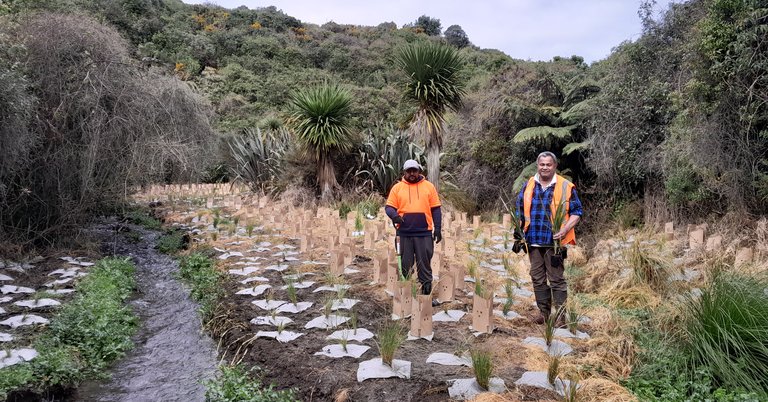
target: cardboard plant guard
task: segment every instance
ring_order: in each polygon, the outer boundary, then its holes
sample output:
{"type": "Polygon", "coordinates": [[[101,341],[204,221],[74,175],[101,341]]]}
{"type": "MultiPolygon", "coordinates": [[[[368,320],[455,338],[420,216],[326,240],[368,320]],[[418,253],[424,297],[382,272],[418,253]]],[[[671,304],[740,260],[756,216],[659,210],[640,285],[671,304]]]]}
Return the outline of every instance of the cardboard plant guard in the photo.
{"type": "Polygon", "coordinates": [[[372,282],[375,284],[386,283],[387,277],[387,256],[375,256],[373,263],[373,277],[372,282]]]}
{"type": "Polygon", "coordinates": [[[431,302],[431,295],[417,295],[413,300],[411,322],[409,335],[420,338],[425,337],[430,337],[433,333],[433,329],[432,320],[433,310],[431,302]]]}
{"type": "Polygon", "coordinates": [[[485,298],[480,295],[476,294],[473,297],[472,322],[472,329],[477,332],[486,333],[490,333],[494,330],[493,321],[493,298],[492,294],[485,298]]]}
{"type": "Polygon", "coordinates": [[[413,299],[412,294],[412,282],[407,280],[399,280],[396,284],[393,300],[393,319],[396,315],[399,319],[409,317],[412,312],[412,303],[413,299]]]}
{"type": "Polygon", "coordinates": [[[454,298],[455,289],[454,282],[454,278],[451,272],[447,272],[442,276],[440,277],[437,283],[437,300],[440,302],[445,302],[452,301],[454,298]]]}

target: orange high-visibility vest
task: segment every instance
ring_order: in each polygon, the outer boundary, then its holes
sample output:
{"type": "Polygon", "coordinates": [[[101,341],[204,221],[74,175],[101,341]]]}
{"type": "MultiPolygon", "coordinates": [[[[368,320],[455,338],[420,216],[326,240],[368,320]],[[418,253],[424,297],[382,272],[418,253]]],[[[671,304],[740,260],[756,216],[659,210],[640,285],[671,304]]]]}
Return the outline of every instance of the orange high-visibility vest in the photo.
{"type": "MultiPolygon", "coordinates": [[[[563,201],[565,208],[565,223],[569,218],[570,198],[574,184],[557,174],[557,182],[555,186],[551,206],[550,204],[551,213],[550,217],[554,216],[558,205],[563,201]]],[[[524,193],[524,201],[523,210],[525,221],[524,230],[526,233],[530,224],[532,200],[535,184],[535,177],[531,177],[527,183],[524,193]]],[[[572,244],[576,245],[575,236],[575,228],[571,228],[561,240],[561,245],[572,244]]]]}

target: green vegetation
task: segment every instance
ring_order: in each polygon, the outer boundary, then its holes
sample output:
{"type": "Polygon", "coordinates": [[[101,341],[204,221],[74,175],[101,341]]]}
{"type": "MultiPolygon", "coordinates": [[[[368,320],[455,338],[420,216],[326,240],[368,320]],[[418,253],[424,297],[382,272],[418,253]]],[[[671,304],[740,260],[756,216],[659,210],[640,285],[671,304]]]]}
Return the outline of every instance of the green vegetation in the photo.
{"type": "Polygon", "coordinates": [[[638,345],[638,363],[625,385],[642,400],[657,401],[711,400],[720,401],[754,401],[766,399],[765,370],[767,351],[765,341],[768,337],[764,324],[768,306],[764,290],[768,284],[765,274],[751,276],[723,273],[716,276],[700,297],[688,300],[683,320],[665,330],[657,331],[651,323],[655,318],[651,313],[637,316],[649,324],[639,326],[635,338],[638,345]]]}
{"type": "Polygon", "coordinates": [[[186,247],[185,240],[185,233],[180,230],[168,230],[161,236],[158,239],[155,247],[159,251],[166,254],[173,254],[178,252],[186,247]]]}
{"type": "Polygon", "coordinates": [[[216,379],[203,382],[207,389],[205,397],[206,402],[290,402],[297,401],[298,398],[293,390],[276,390],[273,385],[265,386],[259,376],[256,368],[247,371],[243,368],[239,366],[219,366],[220,374],[216,379]]]}
{"type": "Polygon", "coordinates": [[[63,307],[59,314],[53,318],[49,326],[34,341],[32,346],[40,355],[28,363],[19,364],[3,369],[3,374],[0,378],[0,397],[5,397],[9,392],[27,390],[41,394],[52,388],[59,387],[65,388],[74,387],[86,379],[105,377],[108,364],[121,357],[132,345],[131,338],[138,322],[130,309],[124,305],[134,288],[134,266],[127,259],[110,258],[99,261],[77,287],[77,296],[63,307]]]}
{"type": "Polygon", "coordinates": [[[200,252],[195,252],[187,256],[181,258],[179,266],[179,275],[191,288],[190,294],[193,300],[200,304],[200,313],[204,323],[211,318],[215,310],[218,300],[221,295],[220,279],[222,275],[216,270],[214,260],[208,256],[200,252]]]}
{"type": "Polygon", "coordinates": [[[470,352],[473,370],[477,384],[483,389],[488,390],[489,384],[493,370],[492,354],[489,350],[474,349],[470,352]]]}
{"type": "Polygon", "coordinates": [[[392,366],[394,355],[397,350],[406,339],[406,331],[402,324],[398,321],[387,320],[378,331],[377,336],[378,340],[377,343],[382,361],[386,365],[392,366]]]}
{"type": "Polygon", "coordinates": [[[124,214],[126,220],[134,224],[136,224],[152,230],[159,230],[161,227],[161,222],[152,216],[148,210],[140,208],[133,208],[124,214]]]}

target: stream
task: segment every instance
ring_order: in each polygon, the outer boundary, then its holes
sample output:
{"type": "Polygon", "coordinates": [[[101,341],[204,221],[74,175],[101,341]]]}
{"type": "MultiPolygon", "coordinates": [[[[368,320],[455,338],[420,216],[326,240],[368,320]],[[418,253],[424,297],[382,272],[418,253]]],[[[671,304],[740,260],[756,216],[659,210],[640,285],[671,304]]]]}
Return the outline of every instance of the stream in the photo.
{"type": "Polygon", "coordinates": [[[113,219],[95,226],[96,236],[102,239],[104,253],[108,255],[130,256],[137,268],[136,275],[137,289],[130,305],[140,319],[140,326],[134,338],[135,347],[110,368],[111,379],[105,381],[86,383],[79,387],[73,401],[203,401],[205,392],[202,380],[213,378],[217,364],[216,344],[201,331],[201,323],[197,311],[198,306],[189,299],[189,292],[175,277],[178,267],[177,261],[155,250],[154,246],[161,234],[136,225],[122,224],[113,219]],[[126,234],[118,231],[127,229],[140,235],[141,239],[137,242],[131,242],[126,234]]]}

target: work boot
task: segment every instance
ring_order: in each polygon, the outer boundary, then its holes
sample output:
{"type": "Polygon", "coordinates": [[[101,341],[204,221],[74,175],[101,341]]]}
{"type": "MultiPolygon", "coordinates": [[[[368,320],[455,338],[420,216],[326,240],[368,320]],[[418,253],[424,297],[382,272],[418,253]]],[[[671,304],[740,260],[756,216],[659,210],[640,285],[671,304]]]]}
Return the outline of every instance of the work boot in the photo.
{"type": "Polygon", "coordinates": [[[544,290],[540,291],[535,291],[534,293],[536,301],[537,306],[540,312],[540,316],[534,318],[534,323],[539,324],[539,325],[543,324],[550,315],[551,311],[551,294],[549,290],[544,290]]]}
{"type": "Polygon", "coordinates": [[[428,282],[421,283],[422,293],[422,295],[430,295],[432,292],[432,281],[428,282]]]}
{"type": "Polygon", "coordinates": [[[565,307],[567,299],[567,291],[552,291],[553,295],[555,308],[555,311],[557,315],[555,325],[558,328],[563,328],[567,327],[566,319],[567,315],[566,307],[565,307]]]}

